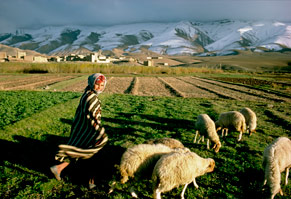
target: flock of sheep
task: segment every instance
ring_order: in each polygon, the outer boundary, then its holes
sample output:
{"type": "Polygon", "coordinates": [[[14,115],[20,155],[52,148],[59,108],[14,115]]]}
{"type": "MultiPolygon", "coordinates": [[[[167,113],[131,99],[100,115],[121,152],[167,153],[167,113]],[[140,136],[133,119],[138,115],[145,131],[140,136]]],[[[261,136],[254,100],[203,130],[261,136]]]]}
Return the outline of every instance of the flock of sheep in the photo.
{"type": "MultiPolygon", "coordinates": [[[[152,176],[153,188],[153,199],[161,199],[161,193],[167,192],[181,185],[184,185],[180,198],[184,199],[185,190],[189,184],[193,182],[194,186],[198,188],[195,178],[213,171],[215,166],[215,161],[211,158],[204,158],[191,151],[187,148],[178,140],[171,138],[161,138],[146,141],[145,143],[136,145],[127,149],[122,156],[120,165],[121,183],[126,183],[130,178],[135,179],[139,179],[145,176],[152,176]]],[[[210,141],[214,143],[213,149],[217,153],[221,147],[221,143],[217,132],[222,129],[222,136],[227,135],[230,127],[240,132],[238,139],[240,142],[243,132],[247,131],[250,135],[255,131],[257,124],[257,118],[255,113],[249,108],[243,108],[240,112],[236,111],[225,112],[220,114],[218,119],[215,123],[207,114],[202,114],[198,116],[195,125],[196,133],[194,141],[195,143],[199,134],[200,136],[198,143],[206,137],[207,139],[207,148],[209,149],[210,141]]],[[[268,192],[268,197],[273,198],[278,193],[283,194],[280,186],[281,180],[281,172],[286,171],[285,185],[288,183],[289,168],[291,167],[291,139],[284,137],[278,137],[275,141],[265,148],[263,155],[263,167],[265,171],[264,190],[268,192]]],[[[138,197],[134,190],[131,190],[132,197],[138,197]]],[[[110,193],[115,188],[113,184],[110,193]]]]}

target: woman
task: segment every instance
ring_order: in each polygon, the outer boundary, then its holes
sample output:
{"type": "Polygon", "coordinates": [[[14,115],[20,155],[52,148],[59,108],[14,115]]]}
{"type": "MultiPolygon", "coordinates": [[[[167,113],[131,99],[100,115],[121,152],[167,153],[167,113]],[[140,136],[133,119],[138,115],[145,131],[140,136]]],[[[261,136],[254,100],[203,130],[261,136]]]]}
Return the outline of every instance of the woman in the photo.
{"type": "MultiPolygon", "coordinates": [[[[88,85],[85,90],[81,98],[77,109],[75,115],[71,128],[71,132],[68,143],[65,145],[59,145],[59,150],[55,157],[61,163],[57,165],[50,167],[51,171],[55,176],[57,180],[61,180],[60,176],[62,171],[70,164],[71,160],[86,159],[90,158],[100,150],[108,142],[108,138],[103,127],[101,127],[101,102],[98,98],[98,94],[102,93],[105,88],[106,84],[106,77],[99,73],[95,73],[88,77],[88,85]]],[[[95,187],[94,180],[93,178],[89,180],[89,187],[91,188],[95,187]]]]}

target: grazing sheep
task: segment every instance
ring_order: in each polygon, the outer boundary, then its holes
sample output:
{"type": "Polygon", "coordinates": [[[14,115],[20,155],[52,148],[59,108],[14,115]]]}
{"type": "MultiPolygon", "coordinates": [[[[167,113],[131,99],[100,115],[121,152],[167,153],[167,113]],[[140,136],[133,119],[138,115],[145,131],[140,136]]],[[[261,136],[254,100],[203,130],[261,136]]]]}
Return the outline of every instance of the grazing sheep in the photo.
{"type": "Polygon", "coordinates": [[[172,152],[172,149],[162,144],[139,144],[127,149],[122,156],[120,166],[120,172],[122,177],[121,182],[123,184],[128,181],[128,177],[130,177],[134,178],[134,175],[145,170],[150,166],[148,165],[154,165],[157,160],[164,154],[172,152]]]}
{"type": "MultiPolygon", "coordinates": [[[[175,151],[186,152],[191,151],[187,148],[181,148],[173,149],[163,144],[139,144],[127,149],[122,156],[120,165],[121,181],[122,185],[128,181],[129,177],[134,178],[134,177],[139,178],[142,176],[151,175],[154,166],[158,160],[161,156],[172,152],[175,151]]],[[[137,195],[134,191],[132,187],[131,190],[131,195],[137,199],[137,195]]],[[[109,193],[110,193],[114,190],[115,185],[110,189],[109,193]]]]}
{"type": "Polygon", "coordinates": [[[164,137],[165,138],[150,139],[144,142],[144,144],[163,144],[169,147],[174,149],[175,148],[184,148],[184,145],[178,140],[172,138],[164,137]]]}
{"type": "Polygon", "coordinates": [[[172,152],[174,153],[167,154],[161,157],[156,164],[154,168],[152,176],[153,184],[153,199],[161,199],[161,193],[169,191],[181,185],[185,185],[181,194],[181,198],[184,198],[184,194],[187,187],[189,183],[193,182],[195,187],[198,188],[195,178],[203,175],[214,170],[215,164],[214,160],[210,158],[203,158],[197,155],[196,153],[192,152],[183,153],[179,152],[172,152]]]}
{"type": "MultiPolygon", "coordinates": [[[[214,148],[216,153],[219,152],[220,146],[221,148],[221,143],[218,135],[216,131],[215,124],[213,120],[206,114],[201,114],[199,115],[198,116],[195,125],[196,133],[194,141],[194,143],[196,143],[197,135],[200,134],[204,142],[204,136],[207,136],[207,149],[211,148],[209,146],[210,139],[214,144],[213,150],[214,148]]],[[[198,141],[199,144],[201,138],[198,141]]]]}
{"type": "Polygon", "coordinates": [[[286,170],[285,185],[289,184],[288,183],[289,168],[291,168],[291,141],[289,138],[285,137],[279,137],[266,147],[263,154],[263,167],[265,171],[264,183],[264,187],[266,185],[268,189],[269,193],[268,197],[272,199],[279,191],[282,196],[283,194],[280,184],[281,182],[281,173],[286,170]]]}
{"type": "Polygon", "coordinates": [[[227,137],[228,128],[234,127],[233,128],[240,132],[238,139],[238,141],[240,141],[242,137],[243,132],[246,130],[246,125],[244,116],[239,112],[237,111],[228,111],[230,112],[225,112],[220,114],[218,119],[215,123],[216,127],[216,131],[220,131],[218,130],[222,129],[222,137],[224,134],[224,130],[226,130],[226,134],[225,134],[227,137]]]}
{"type": "Polygon", "coordinates": [[[241,108],[240,113],[242,113],[244,115],[246,123],[247,128],[247,132],[249,133],[250,136],[253,132],[255,133],[256,131],[255,130],[257,126],[257,118],[255,113],[249,108],[246,107],[242,109],[241,108]]]}

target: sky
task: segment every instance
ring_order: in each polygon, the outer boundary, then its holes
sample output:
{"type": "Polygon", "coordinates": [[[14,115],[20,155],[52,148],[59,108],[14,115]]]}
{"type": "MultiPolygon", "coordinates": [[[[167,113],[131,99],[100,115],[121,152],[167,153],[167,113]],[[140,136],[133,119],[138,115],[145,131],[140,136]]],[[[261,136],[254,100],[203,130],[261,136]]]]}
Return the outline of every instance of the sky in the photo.
{"type": "Polygon", "coordinates": [[[38,28],[43,26],[76,25],[94,25],[107,26],[119,24],[137,23],[144,22],[173,22],[185,20],[194,21],[209,21],[225,19],[242,20],[275,20],[285,22],[291,22],[291,0],[0,0],[0,33],[12,32],[20,28],[38,28]]]}

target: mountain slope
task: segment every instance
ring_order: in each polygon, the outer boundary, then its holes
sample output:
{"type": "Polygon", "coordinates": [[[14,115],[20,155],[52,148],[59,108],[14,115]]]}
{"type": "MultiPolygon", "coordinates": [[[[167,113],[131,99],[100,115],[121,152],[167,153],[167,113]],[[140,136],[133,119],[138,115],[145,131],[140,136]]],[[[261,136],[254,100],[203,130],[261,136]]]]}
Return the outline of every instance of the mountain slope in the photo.
{"type": "Polygon", "coordinates": [[[243,50],[250,49],[254,51],[270,50],[276,51],[291,47],[291,23],[285,23],[274,21],[259,21],[255,22],[249,21],[240,21],[220,20],[222,21],[204,22],[195,22],[183,21],[176,23],[145,23],[118,25],[107,27],[96,26],[96,27],[75,26],[57,27],[45,27],[38,30],[26,29],[16,31],[16,33],[10,33],[0,34],[0,43],[10,46],[28,50],[32,50],[49,55],[62,54],[67,54],[73,52],[91,52],[101,50],[112,50],[116,48],[131,52],[140,52],[141,48],[146,47],[147,49],[160,54],[177,55],[187,54],[206,55],[222,55],[234,52],[232,50],[243,50]]]}

